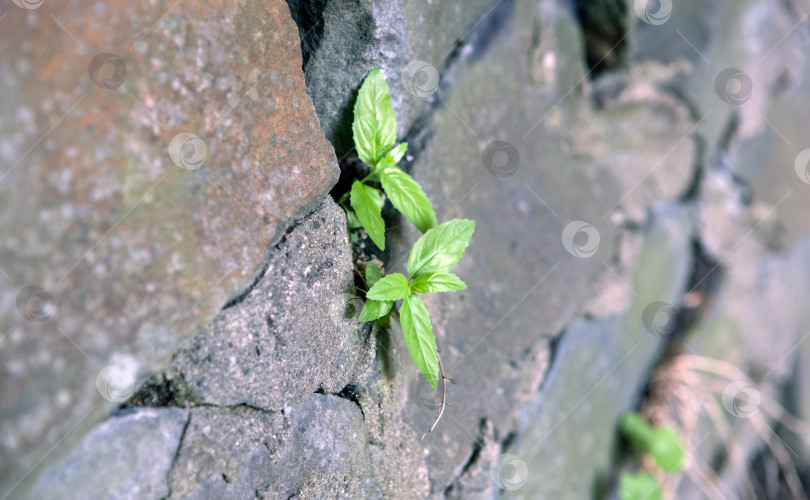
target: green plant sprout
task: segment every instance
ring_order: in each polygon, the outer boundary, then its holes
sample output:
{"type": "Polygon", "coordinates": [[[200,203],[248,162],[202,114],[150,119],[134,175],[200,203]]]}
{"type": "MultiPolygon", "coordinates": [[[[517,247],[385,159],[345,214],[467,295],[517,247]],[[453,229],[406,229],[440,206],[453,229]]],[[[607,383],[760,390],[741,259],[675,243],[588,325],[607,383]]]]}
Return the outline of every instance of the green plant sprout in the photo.
{"type": "Polygon", "coordinates": [[[637,453],[651,456],[659,467],[668,473],[676,473],[682,471],[684,452],[679,438],[674,430],[668,427],[654,428],[640,417],[639,413],[629,413],[623,417],[620,426],[620,431],[627,439],[637,453]]]}
{"type": "Polygon", "coordinates": [[[663,495],[658,485],[658,482],[653,476],[646,472],[631,473],[623,472],[620,477],[619,492],[619,498],[622,500],[662,500],[663,495]]]}
{"type": "Polygon", "coordinates": [[[407,150],[407,143],[396,144],[396,118],[390,102],[390,91],[379,67],[370,71],[360,88],[354,108],[353,135],[356,150],[361,161],[371,168],[371,172],[362,179],[354,181],[350,190],[339,201],[346,211],[350,228],[362,226],[380,249],[385,250],[385,228],[381,213],[382,200],[378,191],[368,183],[379,182],[392,205],[423,233],[437,224],[435,212],[425,193],[412,177],[396,166],[407,150]],[[345,203],[348,198],[352,208],[346,207],[345,203]]]}
{"type": "Polygon", "coordinates": [[[354,108],[353,135],[358,158],[372,170],[364,178],[354,181],[349,192],[345,193],[338,201],[347,213],[347,223],[350,229],[364,228],[373,242],[381,249],[385,250],[385,226],[381,214],[382,198],[375,184],[380,185],[392,205],[423,233],[411,249],[407,267],[408,276],[398,273],[383,276],[379,267],[371,262],[366,265],[365,278],[367,288],[366,301],[358,319],[362,321],[376,321],[386,324],[396,301],[402,300],[398,316],[409,353],[415,365],[434,389],[442,381],[442,401],[432,426],[422,437],[433,431],[446,406],[446,382],[454,382],[445,376],[427,308],[419,294],[466,290],[466,284],[449,271],[461,260],[474,231],[475,222],[467,219],[454,219],[437,225],[435,212],[427,196],[413,178],[397,166],[407,150],[407,143],[396,144],[396,117],[390,102],[390,91],[380,68],[373,68],[360,87],[354,108]]]}
{"type": "Polygon", "coordinates": [[[408,277],[398,273],[391,274],[377,280],[365,295],[368,300],[360,316],[361,320],[373,320],[388,313],[396,300],[403,300],[400,310],[400,321],[408,350],[416,366],[424,375],[431,386],[436,389],[439,376],[438,360],[435,341],[427,308],[417,293],[432,293],[454,291],[466,289],[466,285],[458,277],[448,272],[457,264],[468,244],[474,230],[475,222],[464,219],[454,219],[429,230],[417,240],[412,249],[408,261],[408,277]]]}
{"type": "MultiPolygon", "coordinates": [[[[665,472],[671,474],[681,472],[685,455],[680,439],[674,429],[667,427],[653,427],[648,423],[636,412],[632,412],[625,415],[620,422],[619,431],[627,440],[638,455],[651,457],[657,466],[665,472]]],[[[620,500],[659,500],[663,497],[656,479],[646,472],[632,473],[623,473],[620,478],[619,495],[620,500]]]]}

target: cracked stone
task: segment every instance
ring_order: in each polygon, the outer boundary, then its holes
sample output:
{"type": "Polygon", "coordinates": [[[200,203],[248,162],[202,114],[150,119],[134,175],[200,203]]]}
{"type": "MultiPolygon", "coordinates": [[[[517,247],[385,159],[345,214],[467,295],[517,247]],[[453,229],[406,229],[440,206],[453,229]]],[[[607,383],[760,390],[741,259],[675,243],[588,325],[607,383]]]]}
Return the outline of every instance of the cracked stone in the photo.
{"type": "Polygon", "coordinates": [[[270,251],[265,275],[243,300],[221,312],[210,327],[196,337],[178,353],[172,367],[183,373],[190,389],[205,403],[219,405],[246,405],[277,411],[298,404],[319,388],[336,394],[347,385],[368,348],[369,327],[357,321],[363,301],[354,295],[351,258],[344,213],[330,197],[306,219],[295,227],[270,251]]]}
{"type": "Polygon", "coordinates": [[[290,419],[278,412],[268,412],[243,406],[234,408],[218,407],[205,407],[192,409],[183,440],[170,474],[171,498],[250,498],[268,477],[268,473],[286,450],[291,438],[290,419]]]}
{"type": "Polygon", "coordinates": [[[162,366],[180,341],[211,320],[216,311],[253,281],[265,261],[266,248],[277,241],[290,222],[315,208],[337,180],[338,170],[332,147],[325,140],[305,88],[297,29],[283,0],[193,3],[189,2],[107,2],[101,5],[74,0],[48,3],[30,11],[3,1],[0,61],[2,118],[0,124],[0,267],[11,281],[0,288],[0,320],[4,335],[13,325],[20,337],[7,338],[0,353],[0,365],[16,367],[14,375],[0,377],[7,418],[0,421],[0,434],[14,438],[3,441],[0,466],[3,487],[9,487],[92,407],[112,408],[94,389],[99,371],[123,358],[137,380],[162,366]],[[54,301],[42,311],[44,322],[27,321],[19,311],[38,310],[38,295],[15,307],[20,292],[30,285],[42,287],[54,301]],[[67,410],[57,403],[69,399],[67,410]]]}
{"type": "Polygon", "coordinates": [[[69,454],[56,462],[41,475],[27,497],[32,499],[53,498],[73,499],[102,498],[128,499],[163,498],[169,494],[167,477],[189,416],[188,411],[175,408],[163,409],[148,408],[135,410],[111,418],[86,434],[69,454]]]}

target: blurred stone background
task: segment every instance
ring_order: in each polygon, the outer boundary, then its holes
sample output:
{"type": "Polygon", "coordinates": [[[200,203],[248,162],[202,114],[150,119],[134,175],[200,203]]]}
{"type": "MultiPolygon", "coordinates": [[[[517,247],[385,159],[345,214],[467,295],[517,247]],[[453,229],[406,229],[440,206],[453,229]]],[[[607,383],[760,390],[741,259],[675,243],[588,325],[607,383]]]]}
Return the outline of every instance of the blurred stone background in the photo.
{"type": "MultiPolygon", "coordinates": [[[[810,66],[810,2],[805,0],[677,1],[471,0],[463,3],[416,0],[63,1],[3,0],[0,4],[0,402],[0,498],[616,498],[616,477],[627,461],[615,427],[622,413],[636,409],[678,429],[688,451],[685,473],[661,481],[670,498],[803,498],[810,484],[808,336],[810,289],[810,66]],[[434,433],[418,441],[434,419],[437,397],[411,363],[397,324],[389,330],[356,321],[363,302],[356,296],[345,216],[329,193],[354,162],[350,127],[356,91],[368,71],[378,65],[389,82],[401,140],[410,143],[404,166],[423,186],[442,221],[461,216],[478,221],[472,244],[457,270],[469,289],[427,299],[439,348],[450,377],[450,407],[434,433]]],[[[389,221],[386,272],[400,271],[418,231],[402,221],[389,221]]]]}

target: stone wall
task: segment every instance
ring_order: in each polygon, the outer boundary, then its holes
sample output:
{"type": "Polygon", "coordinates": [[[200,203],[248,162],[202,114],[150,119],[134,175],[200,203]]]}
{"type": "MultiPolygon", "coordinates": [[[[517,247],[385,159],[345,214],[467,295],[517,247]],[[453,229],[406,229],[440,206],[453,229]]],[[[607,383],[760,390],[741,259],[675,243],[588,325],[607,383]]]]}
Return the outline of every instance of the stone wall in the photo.
{"type": "MultiPolygon", "coordinates": [[[[676,498],[719,497],[745,497],[752,473],[746,464],[767,461],[777,433],[801,482],[810,448],[783,428],[777,405],[810,417],[805,359],[810,268],[810,126],[805,118],[810,96],[808,63],[810,2],[772,0],[659,2],[520,0],[436,2],[425,0],[287,0],[107,2],[13,2],[0,4],[0,65],[2,116],[0,120],[0,283],[0,392],[3,401],[0,498],[613,498],[623,451],[615,428],[621,415],[640,406],[658,420],[670,421],[656,401],[659,380],[676,380],[690,394],[677,410],[698,405],[693,427],[679,426],[690,456],[685,473],[663,485],[676,498]],[[354,257],[344,215],[328,192],[341,189],[355,168],[350,128],[356,91],[368,71],[379,65],[389,83],[401,139],[410,145],[403,166],[425,187],[440,221],[462,216],[478,222],[470,247],[457,269],[469,289],[426,299],[450,385],[450,406],[434,433],[418,440],[434,419],[437,397],[412,364],[396,321],[387,329],[357,320],[362,303],[353,286],[354,257]],[[713,394],[674,368],[710,359],[723,361],[732,373],[713,394]],[[758,401],[749,414],[736,413],[738,392],[758,401]],[[730,460],[715,460],[731,435],[739,436],[730,460]],[[717,481],[705,479],[708,462],[717,481]]],[[[418,231],[386,209],[389,246],[376,254],[388,272],[400,271],[418,231]]],[[[778,488],[795,487],[787,473],[778,488]]]]}

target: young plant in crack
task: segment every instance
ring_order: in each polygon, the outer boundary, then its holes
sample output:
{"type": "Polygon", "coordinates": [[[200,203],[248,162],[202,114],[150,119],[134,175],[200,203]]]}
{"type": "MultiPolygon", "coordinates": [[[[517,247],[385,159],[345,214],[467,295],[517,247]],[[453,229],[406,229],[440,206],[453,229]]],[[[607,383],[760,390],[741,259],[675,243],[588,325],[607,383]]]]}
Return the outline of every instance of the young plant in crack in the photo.
{"type": "MultiPolygon", "coordinates": [[[[682,471],[685,455],[683,446],[675,430],[668,427],[653,427],[648,423],[637,413],[632,412],[625,415],[621,420],[619,430],[635,452],[643,457],[650,457],[660,470],[667,474],[673,474],[682,471]]],[[[660,500],[663,496],[659,486],[659,482],[648,472],[641,472],[632,473],[623,472],[620,477],[619,496],[620,500],[660,500]]]]}
{"type": "MultiPolygon", "coordinates": [[[[360,316],[360,321],[369,321],[387,315],[397,300],[402,300],[399,317],[407,348],[416,366],[423,374],[430,385],[435,389],[440,378],[442,385],[442,398],[437,415],[432,426],[422,437],[431,432],[442,416],[446,403],[446,382],[454,382],[445,376],[443,366],[437,350],[430,317],[425,304],[419,295],[464,290],[467,285],[450,271],[459,262],[473,234],[475,222],[467,219],[455,219],[430,229],[419,238],[411,249],[407,265],[408,277],[397,272],[380,278],[372,271],[371,285],[366,295],[367,300],[360,316]]],[[[368,269],[365,277],[369,281],[368,269]]]]}
{"type": "Polygon", "coordinates": [[[350,190],[339,201],[346,211],[350,228],[363,227],[379,249],[385,250],[385,228],[381,213],[382,200],[379,192],[371,183],[379,183],[393,206],[421,231],[425,232],[437,224],[434,210],[425,193],[412,177],[396,166],[407,150],[407,143],[396,144],[396,118],[390,102],[389,88],[379,68],[374,68],[367,76],[360,88],[354,108],[353,137],[358,156],[372,171],[362,179],[354,181],[350,190]],[[351,204],[351,209],[345,205],[347,198],[351,204]]]}
{"type": "Polygon", "coordinates": [[[460,260],[471,239],[475,225],[474,220],[454,219],[437,225],[435,212],[425,193],[412,177],[396,166],[407,150],[407,143],[396,144],[396,118],[390,102],[389,88],[379,68],[374,68],[367,76],[360,88],[354,110],[353,135],[358,156],[370,169],[370,174],[352,183],[351,190],[339,199],[339,203],[346,210],[349,229],[364,228],[374,243],[381,249],[385,250],[385,228],[381,213],[382,197],[375,185],[379,184],[392,205],[423,233],[411,249],[407,267],[408,276],[396,272],[384,277],[376,263],[367,263],[365,275],[367,288],[365,305],[358,318],[362,321],[377,321],[386,325],[392,312],[400,322],[408,350],[415,365],[434,389],[440,380],[442,385],[442,400],[432,426],[422,437],[433,431],[446,408],[446,384],[453,381],[445,376],[427,308],[419,294],[466,290],[466,284],[450,272],[460,260]],[[394,310],[394,302],[402,300],[398,316],[394,310]]]}

